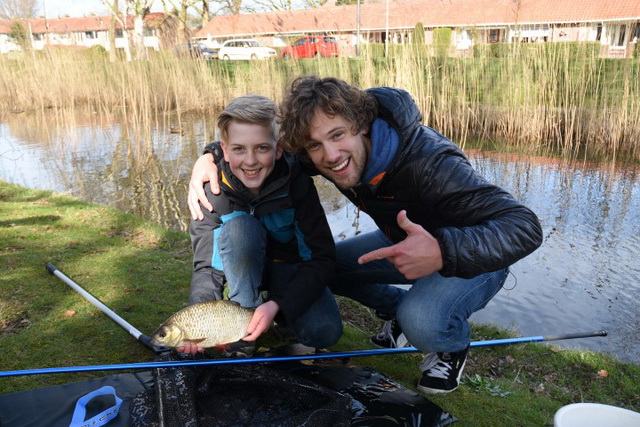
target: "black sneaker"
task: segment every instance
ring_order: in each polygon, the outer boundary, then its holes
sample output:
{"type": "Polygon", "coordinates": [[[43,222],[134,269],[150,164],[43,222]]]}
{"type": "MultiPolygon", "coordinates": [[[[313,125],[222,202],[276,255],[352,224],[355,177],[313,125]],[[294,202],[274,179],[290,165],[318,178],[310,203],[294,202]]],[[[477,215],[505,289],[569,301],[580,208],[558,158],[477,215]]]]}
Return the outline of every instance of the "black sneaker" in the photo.
{"type": "Polygon", "coordinates": [[[370,337],[370,342],[374,345],[380,348],[400,348],[405,347],[409,344],[396,319],[394,318],[386,321],[383,326],[381,332],[376,335],[370,337]]]}
{"type": "Polygon", "coordinates": [[[429,353],[425,355],[420,367],[423,372],[422,377],[418,384],[419,389],[429,394],[448,393],[454,391],[459,385],[462,374],[464,368],[469,347],[464,350],[456,353],[429,353]]]}

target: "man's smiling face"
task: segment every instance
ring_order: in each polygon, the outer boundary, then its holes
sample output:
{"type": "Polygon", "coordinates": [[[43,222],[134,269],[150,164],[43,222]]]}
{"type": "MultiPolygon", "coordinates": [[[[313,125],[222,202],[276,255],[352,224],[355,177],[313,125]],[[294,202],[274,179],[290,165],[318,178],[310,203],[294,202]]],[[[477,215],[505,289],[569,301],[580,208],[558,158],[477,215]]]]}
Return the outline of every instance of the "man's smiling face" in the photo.
{"type": "Polygon", "coordinates": [[[348,189],[358,184],[365,169],[369,151],[370,143],[369,138],[365,135],[368,129],[364,129],[357,133],[353,133],[353,125],[342,117],[338,115],[332,117],[317,109],[309,126],[309,140],[305,145],[305,150],[319,172],[342,190],[348,189]]]}

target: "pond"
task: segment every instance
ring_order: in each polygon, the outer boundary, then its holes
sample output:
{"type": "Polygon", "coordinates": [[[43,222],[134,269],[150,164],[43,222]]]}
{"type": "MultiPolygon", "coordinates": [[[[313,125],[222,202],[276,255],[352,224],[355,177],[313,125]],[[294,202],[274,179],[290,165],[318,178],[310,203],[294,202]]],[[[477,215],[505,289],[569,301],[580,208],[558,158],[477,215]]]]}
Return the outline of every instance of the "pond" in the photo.
{"type": "MultiPolygon", "coordinates": [[[[496,324],[526,336],[551,335],[608,330],[608,337],[556,341],[559,346],[605,351],[625,361],[640,362],[640,183],[640,169],[636,167],[563,160],[556,158],[507,155],[467,147],[466,151],[477,170],[489,180],[503,187],[537,213],[544,228],[544,242],[541,248],[513,266],[505,287],[483,310],[472,317],[474,322],[496,324]]],[[[191,168],[206,142],[214,139],[214,120],[210,117],[179,118],[170,116],[136,121],[89,112],[68,114],[10,115],[0,120],[0,179],[29,187],[68,193],[88,201],[109,205],[145,218],[168,228],[186,231],[190,218],[185,199],[191,168]]],[[[336,240],[353,234],[353,209],[341,195],[319,177],[317,182],[336,240]]],[[[367,231],[373,227],[372,222],[362,217],[358,230],[367,231]]]]}

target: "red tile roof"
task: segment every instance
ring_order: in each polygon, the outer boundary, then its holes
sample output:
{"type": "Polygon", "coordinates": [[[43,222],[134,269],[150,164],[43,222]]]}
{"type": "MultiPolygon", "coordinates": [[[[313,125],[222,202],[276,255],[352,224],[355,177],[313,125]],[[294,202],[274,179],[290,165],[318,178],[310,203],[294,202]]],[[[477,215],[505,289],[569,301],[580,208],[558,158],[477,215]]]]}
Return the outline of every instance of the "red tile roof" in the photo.
{"type": "MultiPolygon", "coordinates": [[[[574,23],[617,20],[640,20],[640,0],[426,0],[401,0],[389,2],[389,28],[411,28],[421,21],[425,27],[452,26],[501,25],[519,23],[574,23]]],[[[221,37],[234,35],[314,32],[351,31],[357,29],[357,4],[347,6],[326,6],[321,8],[215,17],[204,27],[196,33],[196,37],[221,37]]],[[[361,13],[360,26],[362,30],[386,29],[386,18],[387,2],[383,1],[361,4],[361,13]]]]}
{"type": "MultiPolygon", "coordinates": [[[[32,33],[45,33],[47,28],[49,33],[62,33],[92,31],[107,31],[113,16],[90,16],[88,17],[72,17],[50,18],[36,18],[29,20],[32,33]]],[[[13,20],[0,20],[0,33],[9,33],[13,20]]],[[[162,13],[149,13],[144,17],[147,23],[160,19],[165,15],[162,13]]],[[[127,21],[127,27],[133,28],[134,17],[128,14],[127,21]]],[[[122,28],[121,24],[117,23],[117,28],[122,28]]]]}

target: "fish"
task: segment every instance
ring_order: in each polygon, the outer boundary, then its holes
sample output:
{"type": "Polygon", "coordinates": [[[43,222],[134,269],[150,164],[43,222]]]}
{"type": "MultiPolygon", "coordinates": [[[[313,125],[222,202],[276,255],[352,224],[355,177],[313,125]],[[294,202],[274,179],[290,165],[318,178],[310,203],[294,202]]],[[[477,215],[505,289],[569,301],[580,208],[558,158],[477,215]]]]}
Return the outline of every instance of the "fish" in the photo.
{"type": "Polygon", "coordinates": [[[214,347],[220,347],[226,344],[238,341],[247,335],[247,328],[255,310],[242,307],[237,303],[229,300],[217,300],[190,305],[172,315],[158,327],[151,337],[151,344],[156,346],[177,347],[190,343],[194,343],[203,348],[214,347]]]}

